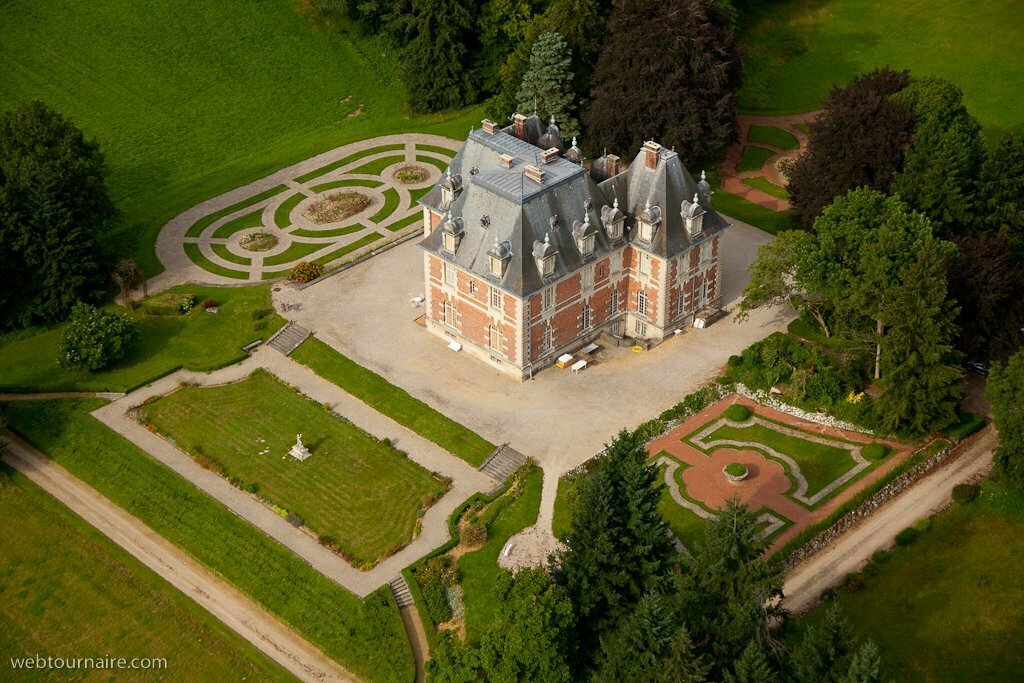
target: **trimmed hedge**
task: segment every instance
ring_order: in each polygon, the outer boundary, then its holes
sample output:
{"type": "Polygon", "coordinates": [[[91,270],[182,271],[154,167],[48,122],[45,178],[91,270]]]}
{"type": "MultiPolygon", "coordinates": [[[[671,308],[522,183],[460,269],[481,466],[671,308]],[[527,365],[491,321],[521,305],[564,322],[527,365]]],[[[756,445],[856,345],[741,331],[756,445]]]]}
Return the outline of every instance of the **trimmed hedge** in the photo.
{"type": "Polygon", "coordinates": [[[883,459],[889,454],[890,450],[886,445],[879,443],[871,443],[861,447],[861,454],[866,460],[875,461],[883,459]]]}
{"type": "Polygon", "coordinates": [[[741,404],[732,404],[724,412],[724,416],[728,419],[734,422],[745,422],[750,419],[752,412],[749,407],[741,404]]]}

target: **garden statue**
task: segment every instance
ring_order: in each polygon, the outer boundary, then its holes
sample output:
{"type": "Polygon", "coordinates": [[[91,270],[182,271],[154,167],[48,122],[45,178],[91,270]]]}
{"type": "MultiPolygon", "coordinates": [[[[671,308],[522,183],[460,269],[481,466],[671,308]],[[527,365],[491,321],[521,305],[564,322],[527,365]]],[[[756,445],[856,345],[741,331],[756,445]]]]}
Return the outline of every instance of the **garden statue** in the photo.
{"type": "Polygon", "coordinates": [[[304,461],[309,458],[312,454],[308,447],[305,446],[302,442],[301,433],[296,436],[296,443],[290,448],[289,455],[301,461],[304,461]]]}

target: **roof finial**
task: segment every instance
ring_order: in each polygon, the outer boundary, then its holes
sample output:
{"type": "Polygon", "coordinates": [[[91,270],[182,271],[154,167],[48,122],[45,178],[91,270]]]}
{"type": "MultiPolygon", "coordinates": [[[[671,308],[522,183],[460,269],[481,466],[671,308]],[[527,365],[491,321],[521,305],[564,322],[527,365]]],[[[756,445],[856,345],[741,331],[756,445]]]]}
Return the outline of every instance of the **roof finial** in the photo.
{"type": "Polygon", "coordinates": [[[650,208],[650,203],[648,199],[646,202],[645,200],[645,211],[649,211],[651,207],[650,208]]]}
{"type": "Polygon", "coordinates": [[[698,193],[695,192],[693,199],[693,204],[699,204],[699,198],[698,193]]]}
{"type": "Polygon", "coordinates": [[[574,135],[572,138],[572,147],[576,147],[577,145],[577,137],[574,135]]]}
{"type": "Polygon", "coordinates": [[[556,126],[555,116],[552,114],[550,118],[550,125],[554,126],[555,124],[556,126]]]}
{"type": "Polygon", "coordinates": [[[701,179],[702,181],[706,181],[706,174],[705,170],[702,170],[701,173],[701,179]]]}
{"type": "Polygon", "coordinates": [[[451,168],[449,165],[446,170],[446,176],[449,180],[451,177],[451,168]]]}
{"type": "Polygon", "coordinates": [[[474,132],[474,128],[475,128],[472,124],[470,130],[470,135],[474,132]]]}
{"type": "Polygon", "coordinates": [[[545,245],[550,245],[550,232],[546,232],[545,237],[545,245]]]}
{"type": "Polygon", "coordinates": [[[613,204],[613,208],[616,209],[618,209],[618,201],[617,194],[614,198],[613,204]]]}
{"type": "Polygon", "coordinates": [[[534,113],[533,111],[534,116],[539,116],[538,106],[538,102],[535,98],[534,107],[534,113]]]}

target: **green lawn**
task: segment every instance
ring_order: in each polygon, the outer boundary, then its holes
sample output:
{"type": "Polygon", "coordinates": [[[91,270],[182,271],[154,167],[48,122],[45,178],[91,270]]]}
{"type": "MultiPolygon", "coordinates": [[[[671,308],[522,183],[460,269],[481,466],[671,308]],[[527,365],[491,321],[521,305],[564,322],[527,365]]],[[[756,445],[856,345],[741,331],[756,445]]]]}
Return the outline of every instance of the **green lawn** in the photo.
{"type": "Polygon", "coordinates": [[[327,244],[321,243],[314,243],[294,241],[286,250],[278,254],[265,258],[263,262],[263,266],[270,266],[287,264],[305,257],[328,246],[327,244]]]}
{"type": "Polygon", "coordinates": [[[753,113],[793,113],[816,110],[833,84],[844,84],[858,74],[886,64],[898,69],[908,68],[915,74],[945,77],[964,91],[966,105],[991,134],[1024,123],[1024,72],[1014,58],[1024,41],[1024,27],[1018,2],[1002,0],[980,3],[969,0],[946,0],[940,3],[917,0],[884,3],[871,0],[792,0],[751,5],[740,34],[746,51],[743,87],[740,94],[740,105],[753,113]]]}
{"type": "MultiPolygon", "coordinates": [[[[199,237],[206,228],[217,220],[279,194],[288,188],[284,185],[278,185],[278,186],[247,198],[246,199],[204,216],[191,225],[186,232],[186,237],[199,237]]],[[[147,273],[151,276],[153,272],[147,273]]]]}
{"type": "Polygon", "coordinates": [[[286,228],[291,226],[291,213],[300,202],[307,196],[302,193],[294,193],[275,208],[274,218],[275,224],[278,228],[286,228]]]}
{"type": "MultiPolygon", "coordinates": [[[[690,510],[678,505],[672,497],[668,487],[664,485],[666,467],[663,465],[658,468],[658,482],[663,485],[659,509],[663,517],[676,537],[692,552],[697,548],[697,542],[703,539],[708,521],[690,510]]],[[[685,496],[685,485],[682,480],[682,476],[685,466],[681,464],[675,473],[675,482],[685,496]]]]}
{"type": "Polygon", "coordinates": [[[748,145],[743,148],[742,154],[736,169],[739,173],[760,170],[765,162],[776,153],[766,148],[752,145],[748,145]]]}
{"type": "Polygon", "coordinates": [[[506,542],[515,534],[536,523],[540,505],[543,471],[536,466],[526,477],[523,490],[519,497],[501,510],[489,527],[487,540],[484,546],[459,558],[458,565],[465,609],[467,640],[476,644],[493,621],[497,606],[493,591],[494,585],[500,569],[497,564],[498,557],[506,542]]]}
{"type": "Polygon", "coordinates": [[[412,396],[402,389],[391,384],[384,378],[357,364],[318,339],[310,337],[293,352],[292,357],[380,412],[477,467],[492,453],[496,446],[412,396]]]}
{"type": "Polygon", "coordinates": [[[227,238],[243,230],[262,226],[262,218],[263,210],[262,208],[240,216],[226,222],[215,230],[211,236],[213,238],[227,238]]]}
{"type": "Polygon", "coordinates": [[[751,125],[748,131],[747,141],[754,143],[764,143],[769,144],[784,150],[794,150],[799,148],[799,143],[796,137],[784,129],[772,126],[751,125]]]}
{"type": "Polygon", "coordinates": [[[399,155],[393,155],[391,156],[386,156],[367,162],[367,163],[347,171],[346,173],[356,174],[379,175],[389,166],[403,162],[406,157],[399,155]]]}
{"type": "MultiPolygon", "coordinates": [[[[947,682],[1019,680],[1024,663],[1024,583],[1019,570],[1024,563],[1024,494],[986,482],[981,498],[967,505],[956,505],[932,519],[931,527],[909,546],[895,549],[875,571],[868,572],[860,589],[839,591],[838,601],[859,636],[872,638],[879,647],[882,663],[882,680],[947,682]]],[[[797,630],[821,618],[821,608],[798,620],[797,630]]]]}
{"type": "Polygon", "coordinates": [[[380,223],[391,215],[398,207],[400,203],[400,199],[397,191],[393,188],[387,188],[383,194],[385,202],[380,209],[369,219],[375,223],[380,223]]]}
{"type": "Polygon", "coordinates": [[[112,171],[108,181],[116,204],[125,217],[110,238],[115,256],[136,258],[151,276],[161,270],[153,246],[159,228],[180,212],[204,200],[339,145],[379,135],[419,131],[464,139],[471,125],[479,125],[481,108],[426,116],[409,114],[397,52],[384,41],[334,29],[312,15],[315,5],[284,0],[204,2],[200,0],[156,0],[142,7],[126,0],[8,0],[0,9],[0,110],[35,97],[47,101],[98,140],[112,171]],[[360,106],[363,113],[349,118],[360,106]]]}
{"type": "Polygon", "coordinates": [[[127,357],[107,369],[96,373],[76,372],[60,368],[56,363],[61,327],[50,328],[32,335],[24,334],[12,335],[9,342],[0,341],[0,390],[5,391],[128,391],[182,367],[192,370],[208,371],[234,363],[245,357],[241,347],[255,340],[266,338],[283,325],[284,321],[274,313],[262,319],[263,329],[255,330],[254,311],[270,309],[270,290],[267,286],[227,287],[183,285],[166,291],[170,293],[195,293],[197,306],[187,315],[155,316],[146,314],[141,308],[128,313],[138,326],[141,337],[127,357]],[[216,315],[202,311],[202,303],[208,297],[220,302],[220,310],[216,315]]]}
{"type": "Polygon", "coordinates": [[[412,680],[414,672],[412,656],[400,617],[386,586],[362,601],[319,573],[295,555],[87,414],[103,402],[99,399],[45,400],[6,404],[5,413],[9,426],[63,467],[133,515],[266,608],[331,657],[357,675],[370,680],[405,682],[412,680]]]}
{"type": "Polygon", "coordinates": [[[298,237],[331,237],[344,235],[365,230],[367,227],[360,224],[353,225],[335,229],[327,230],[300,229],[292,231],[290,234],[298,237]]]}
{"type": "Polygon", "coordinates": [[[350,243],[332,251],[316,259],[315,262],[320,264],[326,266],[348,254],[364,247],[384,237],[380,232],[371,232],[350,243]]]}
{"type": "Polygon", "coordinates": [[[203,254],[197,243],[184,243],[184,250],[187,256],[193,263],[210,272],[219,275],[240,280],[248,280],[249,275],[247,272],[226,267],[212,261],[203,254]]]}
{"type": "Polygon", "coordinates": [[[391,554],[410,540],[419,514],[443,493],[444,485],[431,473],[394,448],[325,410],[324,406],[294,391],[270,373],[259,370],[243,381],[214,387],[186,387],[144,406],[141,417],[187,452],[205,455],[224,468],[226,475],[257,486],[259,495],[302,518],[313,532],[336,540],[357,566],[391,554]],[[314,455],[303,463],[285,455],[299,432],[314,455]]]}
{"type": "MultiPolygon", "coordinates": [[[[36,655],[61,657],[107,655],[130,657],[165,658],[168,672],[177,680],[295,680],[292,676],[203,609],[22,476],[0,464],[0,525],[18,532],[0,535],[0,659],[7,669],[10,658],[36,655]]],[[[27,680],[33,676],[21,674],[9,680],[27,680]]],[[[93,673],[91,680],[103,677],[93,673]]]]}
{"type": "Polygon", "coordinates": [[[361,150],[309,172],[295,179],[297,183],[305,183],[365,157],[384,152],[404,149],[404,144],[400,143],[386,145],[382,145],[361,150]]]}
{"type": "Polygon", "coordinates": [[[211,248],[216,255],[232,263],[245,266],[250,266],[252,261],[251,258],[238,255],[233,252],[231,252],[225,244],[210,244],[211,248]]]}
{"type": "Polygon", "coordinates": [[[557,487],[552,526],[555,537],[563,541],[571,530],[573,510],[577,494],[576,489],[578,484],[576,479],[559,478],[557,487]]]}
{"type": "Polygon", "coordinates": [[[378,187],[384,184],[382,181],[368,179],[352,178],[343,178],[338,180],[332,181],[310,187],[310,190],[315,193],[319,193],[340,187],[350,187],[354,186],[361,187],[378,187]]]}
{"type": "Polygon", "coordinates": [[[771,182],[762,176],[750,178],[744,178],[743,183],[753,188],[760,190],[765,193],[777,198],[788,200],[790,196],[786,188],[782,187],[771,182]]]}
{"type": "Polygon", "coordinates": [[[807,496],[812,496],[854,467],[855,463],[849,451],[843,448],[822,444],[785,434],[759,424],[752,424],[744,427],[721,426],[704,439],[709,443],[718,440],[734,440],[752,442],[769,447],[793,459],[799,466],[808,484],[807,496]]]}

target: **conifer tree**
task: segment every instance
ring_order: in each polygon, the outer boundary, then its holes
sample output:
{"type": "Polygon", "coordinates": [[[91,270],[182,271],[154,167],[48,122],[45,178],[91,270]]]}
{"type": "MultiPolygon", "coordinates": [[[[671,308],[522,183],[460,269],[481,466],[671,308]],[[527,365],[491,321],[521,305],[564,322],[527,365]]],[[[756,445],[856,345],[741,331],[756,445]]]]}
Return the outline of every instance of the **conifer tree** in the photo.
{"type": "Polygon", "coordinates": [[[882,360],[885,370],[881,384],[883,391],[877,402],[883,428],[898,433],[923,434],[955,421],[957,409],[963,394],[962,385],[963,372],[959,364],[959,354],[955,351],[956,327],[954,321],[957,309],[947,297],[946,260],[949,255],[949,243],[929,239],[924,243],[915,263],[908,268],[901,284],[892,294],[883,317],[887,322],[888,332],[882,360]]]}
{"type": "Polygon", "coordinates": [[[793,651],[790,660],[793,679],[798,683],[820,683],[840,680],[849,670],[856,648],[856,642],[849,625],[837,605],[833,604],[827,610],[821,624],[809,627],[802,641],[793,651]]]}
{"type": "Polygon", "coordinates": [[[731,671],[726,671],[723,680],[727,683],[778,683],[780,679],[779,675],[774,669],[768,659],[763,648],[756,641],[751,641],[743,651],[740,657],[733,666],[731,671]]]}
{"type": "Polygon", "coordinates": [[[469,68],[469,48],[474,22],[469,3],[465,0],[415,0],[413,4],[414,37],[403,52],[405,80],[410,90],[410,103],[413,110],[419,112],[429,112],[465,106],[474,101],[476,93],[469,68]]]}
{"type": "Polygon", "coordinates": [[[632,614],[623,619],[616,631],[602,638],[602,664],[594,679],[602,683],[617,683],[621,681],[651,681],[655,683],[699,683],[706,680],[709,667],[695,651],[685,627],[678,625],[666,600],[656,593],[647,593],[640,600],[632,614]]]}
{"type": "Polygon", "coordinates": [[[623,430],[596,461],[594,470],[580,482],[578,501],[574,510],[572,528],[566,539],[567,549],[562,553],[558,578],[566,588],[575,608],[579,652],[584,659],[597,649],[599,636],[613,629],[621,618],[631,610],[643,594],[658,587],[670,571],[676,552],[666,533],[667,527],[659,512],[660,486],[656,485],[657,469],[645,465],[646,449],[636,436],[623,430]]]}
{"type": "Polygon", "coordinates": [[[543,121],[553,118],[566,138],[580,134],[578,124],[572,113],[575,108],[575,94],[572,87],[571,52],[564,38],[558,32],[548,32],[540,35],[534,44],[530,57],[529,68],[522,80],[517,96],[517,112],[537,111],[543,121]]]}
{"type": "Polygon", "coordinates": [[[1016,256],[1018,264],[1024,265],[1024,134],[1008,133],[1002,139],[983,164],[978,185],[978,199],[975,217],[979,231],[1004,234],[1016,256]]]}
{"type": "Polygon", "coordinates": [[[881,661],[878,649],[873,641],[867,641],[852,657],[849,669],[840,679],[841,683],[876,683],[881,679],[880,672],[881,661]]]}
{"type": "Polygon", "coordinates": [[[997,364],[992,368],[986,384],[985,396],[992,405],[994,424],[998,433],[999,443],[994,455],[994,475],[1018,489],[1024,490],[1024,349],[1013,355],[1005,366],[997,364]]]}

